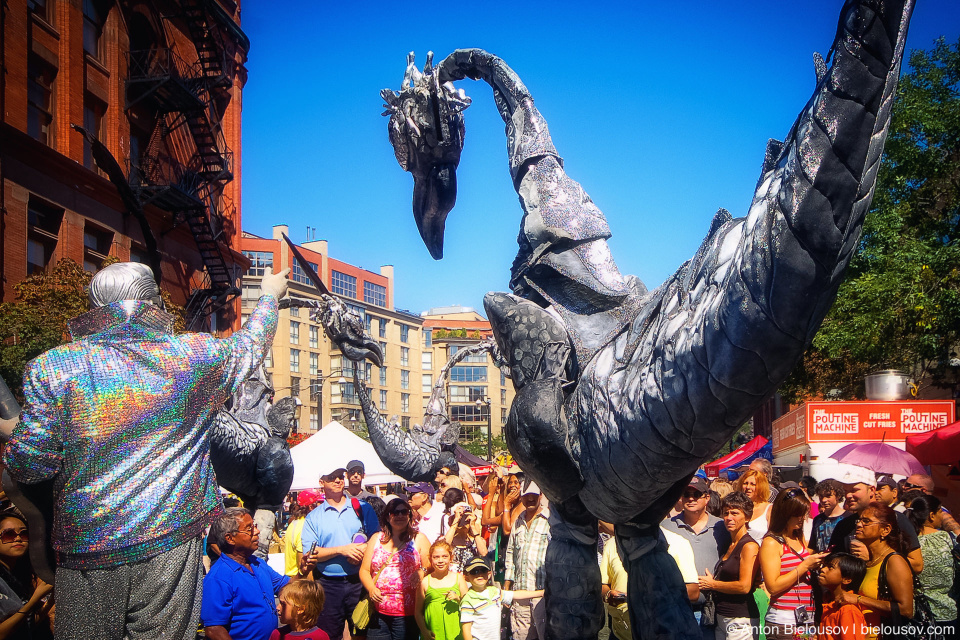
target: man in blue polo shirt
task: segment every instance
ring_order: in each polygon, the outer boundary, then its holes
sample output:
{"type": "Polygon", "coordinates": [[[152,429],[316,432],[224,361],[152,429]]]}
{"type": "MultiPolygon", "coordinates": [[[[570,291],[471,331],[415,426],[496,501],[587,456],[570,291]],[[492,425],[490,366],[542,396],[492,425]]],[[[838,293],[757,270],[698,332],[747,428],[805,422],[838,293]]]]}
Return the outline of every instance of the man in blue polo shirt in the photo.
{"type": "MultiPolygon", "coordinates": [[[[366,548],[365,540],[380,532],[380,526],[375,511],[367,502],[344,495],[345,467],[331,470],[320,477],[325,499],[306,517],[301,535],[302,554],[307,554],[315,541],[317,546],[309,561],[315,562],[319,581],[325,592],[325,602],[323,610],[316,625],[333,639],[342,636],[345,621],[349,620],[355,607],[363,595],[363,588],[359,578],[359,568],[366,548]]],[[[357,630],[350,628],[353,634],[358,635],[357,630]]]]}
{"type": "MultiPolygon", "coordinates": [[[[207,638],[211,640],[267,640],[278,625],[275,601],[276,594],[291,578],[278,573],[254,555],[259,546],[259,533],[250,511],[242,508],[229,508],[212,524],[209,539],[220,547],[221,555],[204,579],[201,615],[207,638]]],[[[300,563],[300,577],[309,574],[313,567],[312,560],[304,557],[300,563]]]]}

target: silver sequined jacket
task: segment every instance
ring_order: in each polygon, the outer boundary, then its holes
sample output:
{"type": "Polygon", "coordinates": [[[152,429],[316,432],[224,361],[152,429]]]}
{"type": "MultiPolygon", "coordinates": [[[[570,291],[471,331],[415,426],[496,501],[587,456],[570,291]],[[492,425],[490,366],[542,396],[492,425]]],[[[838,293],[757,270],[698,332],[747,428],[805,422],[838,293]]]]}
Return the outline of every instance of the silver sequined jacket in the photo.
{"type": "Polygon", "coordinates": [[[143,560],[163,552],[203,533],[211,513],[219,509],[219,493],[209,455],[209,429],[216,411],[262,361],[273,340],[277,326],[277,299],[264,295],[243,328],[224,340],[205,334],[172,335],[172,317],[150,303],[123,300],[91,311],[69,322],[73,341],[46,352],[29,363],[24,380],[25,404],[20,423],[5,451],[4,461],[18,482],[35,483],[55,477],[55,510],[52,535],[60,566],[77,569],[103,568],[143,560]]]}

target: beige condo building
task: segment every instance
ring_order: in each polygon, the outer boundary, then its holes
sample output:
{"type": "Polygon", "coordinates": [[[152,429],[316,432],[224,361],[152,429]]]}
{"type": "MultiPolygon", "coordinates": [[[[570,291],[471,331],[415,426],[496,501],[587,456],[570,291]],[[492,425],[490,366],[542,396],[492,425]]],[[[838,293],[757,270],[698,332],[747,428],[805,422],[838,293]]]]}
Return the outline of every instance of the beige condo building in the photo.
{"type": "MultiPolygon", "coordinates": [[[[452,368],[447,381],[447,400],[450,419],[461,422],[461,441],[485,442],[489,432],[495,437],[501,436],[515,392],[512,383],[493,362],[488,353],[467,357],[452,368]]],[[[423,406],[425,406],[437,376],[445,363],[460,350],[476,344],[492,335],[490,322],[472,308],[459,306],[432,308],[421,314],[423,325],[422,376],[423,406]]]]}
{"type": "MultiPolygon", "coordinates": [[[[423,418],[417,388],[421,378],[422,318],[407,311],[395,308],[393,303],[394,275],[392,266],[383,266],[377,274],[329,257],[327,240],[313,240],[297,245],[303,256],[313,267],[329,291],[363,316],[368,334],[379,342],[384,354],[383,368],[367,362],[360,364],[359,376],[377,407],[385,417],[397,416],[402,425],[409,426],[423,418]]],[[[295,432],[311,434],[334,419],[353,431],[364,433],[366,426],[354,384],[354,363],[343,357],[336,345],[332,344],[319,324],[312,322],[307,309],[281,309],[277,334],[265,364],[278,397],[295,396],[303,403],[295,432]]],[[[317,291],[297,264],[280,233],[290,234],[287,225],[274,226],[271,238],[264,238],[245,231],[242,238],[242,253],[251,260],[251,266],[242,279],[242,313],[244,322],[259,298],[260,280],[268,266],[276,272],[290,267],[290,296],[319,299],[317,291]]]]}

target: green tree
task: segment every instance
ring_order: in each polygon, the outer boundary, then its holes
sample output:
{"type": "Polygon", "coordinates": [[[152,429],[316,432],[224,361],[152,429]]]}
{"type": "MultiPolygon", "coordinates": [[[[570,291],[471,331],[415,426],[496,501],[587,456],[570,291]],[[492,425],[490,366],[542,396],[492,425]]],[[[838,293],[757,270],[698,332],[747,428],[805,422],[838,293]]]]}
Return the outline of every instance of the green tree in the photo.
{"type": "MultiPolygon", "coordinates": [[[[67,321],[89,310],[86,289],[92,276],[73,260],[62,259],[49,271],[36,273],[15,284],[16,300],[0,304],[0,375],[22,403],[22,378],[28,362],[45,351],[68,341],[67,321]]],[[[173,303],[166,292],[161,292],[166,306],[176,319],[176,331],[184,330],[183,308],[173,303]]],[[[102,267],[117,262],[117,258],[107,258],[102,267]]]]}
{"type": "Polygon", "coordinates": [[[956,385],[958,341],[960,330],[960,249],[957,238],[960,221],[960,43],[948,46],[941,37],[930,51],[914,51],[909,58],[910,70],[900,80],[884,156],[871,209],[866,218],[859,247],[833,307],[803,359],[780,391],[792,403],[811,397],[863,398],[865,373],[891,368],[904,370],[923,384],[956,385]]]}

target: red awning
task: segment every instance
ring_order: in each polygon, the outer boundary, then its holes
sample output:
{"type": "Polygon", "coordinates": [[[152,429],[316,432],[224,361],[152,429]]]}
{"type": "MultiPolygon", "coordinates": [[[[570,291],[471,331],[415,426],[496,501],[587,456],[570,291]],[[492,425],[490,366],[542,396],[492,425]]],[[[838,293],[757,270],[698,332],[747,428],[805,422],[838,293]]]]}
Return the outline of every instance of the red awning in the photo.
{"type": "Polygon", "coordinates": [[[941,464],[957,464],[960,459],[960,422],[956,422],[950,425],[924,433],[912,436],[906,437],[906,451],[914,455],[924,465],[941,464]]]}
{"type": "Polygon", "coordinates": [[[767,444],[768,440],[762,436],[758,435],[748,442],[725,456],[705,465],[705,470],[708,477],[717,477],[720,471],[729,467],[734,466],[739,462],[749,457],[767,444]]]}

